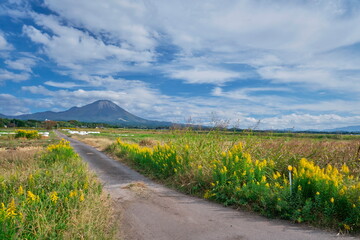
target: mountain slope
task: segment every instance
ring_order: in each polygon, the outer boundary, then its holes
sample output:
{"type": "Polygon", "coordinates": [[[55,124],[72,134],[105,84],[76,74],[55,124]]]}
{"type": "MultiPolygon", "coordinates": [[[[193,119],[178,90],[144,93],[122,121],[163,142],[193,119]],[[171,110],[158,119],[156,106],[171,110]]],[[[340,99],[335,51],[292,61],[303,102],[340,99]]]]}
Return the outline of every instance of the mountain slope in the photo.
{"type": "Polygon", "coordinates": [[[358,126],[350,126],[338,128],[324,130],[324,131],[329,132],[360,132],[360,125],[356,125],[358,126]]]}
{"type": "Polygon", "coordinates": [[[80,107],[73,107],[65,111],[59,112],[54,112],[50,111],[42,112],[31,114],[27,114],[16,116],[7,116],[7,118],[14,118],[24,120],[28,120],[30,119],[43,121],[47,119],[52,120],[62,121],[75,120],[83,122],[87,122],[110,123],[119,125],[130,126],[152,127],[161,126],[169,126],[173,124],[169,122],[163,122],[147,120],[136,116],[128,112],[114,103],[110,101],[106,100],[100,100],[87,105],[80,107]]]}

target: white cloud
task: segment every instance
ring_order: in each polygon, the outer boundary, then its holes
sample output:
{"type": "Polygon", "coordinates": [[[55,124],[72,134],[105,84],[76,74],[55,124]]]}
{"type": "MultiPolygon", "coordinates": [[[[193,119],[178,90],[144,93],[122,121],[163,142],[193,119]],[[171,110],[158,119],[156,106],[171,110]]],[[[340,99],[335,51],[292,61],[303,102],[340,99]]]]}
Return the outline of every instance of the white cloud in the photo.
{"type": "Polygon", "coordinates": [[[157,34],[149,25],[149,23],[153,22],[152,18],[156,17],[156,12],[151,12],[151,3],[147,4],[146,2],[140,1],[122,0],[124,1],[111,0],[105,1],[101,3],[97,2],[91,2],[84,0],[73,1],[69,0],[60,1],[52,0],[46,0],[45,3],[50,9],[59,13],[61,17],[71,22],[76,26],[85,28],[99,36],[104,35],[108,40],[118,44],[127,45],[134,50],[138,51],[151,50],[157,45],[155,38],[157,34]]]}
{"type": "Polygon", "coordinates": [[[13,48],[13,46],[9,43],[7,41],[3,35],[2,31],[1,33],[0,31],[0,50],[12,50],[13,48]]]}
{"type": "Polygon", "coordinates": [[[28,106],[26,106],[22,100],[10,94],[0,94],[0,113],[3,114],[13,116],[11,115],[16,115],[24,113],[28,113],[29,109],[30,110],[28,106]]]}
{"type": "MultiPolygon", "coordinates": [[[[40,47],[38,53],[47,55],[54,64],[52,70],[70,78],[62,82],[45,80],[45,85],[64,89],[52,91],[42,86],[31,86],[22,88],[31,93],[45,96],[47,106],[54,108],[64,108],[88,103],[99,99],[108,98],[143,117],[181,121],[191,116],[199,122],[210,122],[209,114],[214,111],[223,119],[242,119],[244,128],[255,124],[261,114],[263,126],[278,128],[307,125],[319,119],[329,124],[338,124],[357,119],[341,117],[337,120],[328,120],[329,112],[339,114],[358,114],[360,83],[360,57],[357,43],[360,42],[360,4],[355,1],[321,0],[317,1],[289,1],[241,0],[195,2],[188,0],[177,1],[151,0],[143,1],[117,0],[95,1],[45,0],[44,4],[57,14],[44,15],[31,12],[25,4],[22,9],[36,23],[32,26],[28,20],[22,32],[40,47]],[[118,78],[132,71],[156,71],[168,77],[181,80],[186,84],[211,84],[216,87],[204,97],[196,97],[197,92],[188,92],[189,98],[167,95],[154,88],[153,80],[146,82],[118,78]],[[325,92],[327,97],[318,96],[320,91],[325,92]],[[295,121],[296,116],[304,122],[295,121]],[[328,100],[331,93],[334,99],[328,100]]],[[[12,58],[5,61],[9,68],[30,72],[33,65],[12,58]]],[[[24,73],[15,73],[8,70],[1,70],[0,77],[9,81],[10,76],[19,81],[29,77],[24,73]]],[[[8,48],[9,44],[0,32],[0,49],[8,48]]],[[[23,15],[12,12],[12,17],[23,15]]]]}
{"type": "Polygon", "coordinates": [[[192,84],[205,84],[203,83],[211,84],[220,85],[230,81],[234,81],[237,78],[243,78],[244,76],[243,74],[236,72],[220,69],[216,69],[209,67],[199,67],[195,68],[186,70],[172,70],[169,75],[171,78],[183,80],[187,83],[192,84]]]}
{"type": "Polygon", "coordinates": [[[59,82],[51,81],[47,81],[45,82],[44,83],[44,84],[52,87],[63,88],[73,88],[75,87],[82,86],[73,82],[59,82]]]}
{"type": "Polygon", "coordinates": [[[72,70],[81,71],[85,71],[92,73],[104,74],[122,71],[126,67],[126,63],[130,62],[142,65],[152,61],[153,54],[149,51],[135,51],[129,48],[112,44],[107,44],[101,39],[96,38],[88,33],[72,27],[70,27],[60,24],[59,19],[53,16],[47,16],[39,14],[33,14],[36,23],[46,29],[52,32],[52,36],[32,26],[23,26],[23,32],[33,41],[42,45],[43,52],[45,53],[58,64],[72,70]],[[114,63],[116,69],[110,64],[114,63]]]}
{"type": "Polygon", "coordinates": [[[28,73],[16,73],[12,72],[2,69],[0,69],[0,84],[1,82],[10,81],[19,82],[27,80],[31,77],[30,76],[28,73]]]}
{"type": "MultiPolygon", "coordinates": [[[[184,123],[188,119],[192,118],[192,123],[212,125],[216,122],[228,123],[229,127],[234,126],[242,128],[252,128],[260,121],[257,129],[282,129],[295,127],[297,130],[318,129],[325,129],[353,125],[358,125],[360,120],[360,115],[350,116],[346,117],[335,114],[309,114],[305,113],[291,114],[280,114],[274,117],[269,116],[265,117],[252,117],[253,114],[276,113],[279,109],[271,108],[271,104],[268,106],[257,103],[244,103],[238,102],[234,105],[234,100],[220,97],[216,99],[195,97],[188,98],[176,97],[170,97],[148,89],[133,87],[135,88],[121,91],[103,90],[94,90],[86,91],[81,89],[72,91],[64,90],[51,91],[41,86],[30,86],[21,88],[32,93],[47,96],[46,100],[54,109],[59,107],[66,109],[75,105],[80,106],[87,104],[99,99],[108,99],[116,103],[127,110],[141,117],[149,119],[184,123]]],[[[285,107],[299,109],[305,106],[290,105],[285,107]]],[[[280,110],[279,114],[285,109],[280,110]]]]}
{"type": "Polygon", "coordinates": [[[288,67],[278,66],[268,66],[266,67],[262,67],[257,70],[259,74],[263,79],[272,80],[274,83],[297,84],[307,89],[326,90],[339,90],[339,89],[350,92],[360,92],[360,82],[357,80],[360,79],[360,72],[337,72],[330,69],[314,68],[307,66],[288,67]]]}
{"type": "Polygon", "coordinates": [[[29,72],[30,72],[31,74],[32,70],[31,68],[36,65],[36,60],[32,58],[23,57],[15,60],[5,60],[5,63],[9,68],[22,71],[29,72]]]}
{"type": "Polygon", "coordinates": [[[279,117],[275,117],[262,119],[260,127],[264,129],[279,129],[294,128],[298,130],[321,129],[319,130],[348,126],[359,125],[360,120],[360,116],[350,116],[346,117],[333,114],[322,114],[318,115],[302,114],[289,114],[291,115],[286,115],[279,117]]]}

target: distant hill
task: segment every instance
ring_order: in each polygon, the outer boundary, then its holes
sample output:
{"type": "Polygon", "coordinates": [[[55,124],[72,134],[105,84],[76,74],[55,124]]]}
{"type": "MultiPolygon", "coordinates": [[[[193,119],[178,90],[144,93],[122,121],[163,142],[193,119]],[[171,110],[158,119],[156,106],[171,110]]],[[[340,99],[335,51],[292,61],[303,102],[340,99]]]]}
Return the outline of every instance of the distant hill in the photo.
{"type": "Polygon", "coordinates": [[[65,111],[59,112],[54,112],[50,111],[40,112],[32,114],[27,114],[16,116],[6,116],[1,114],[0,117],[3,116],[3,118],[12,118],[24,120],[28,120],[30,119],[43,121],[47,119],[49,120],[62,121],[75,120],[83,122],[109,123],[121,126],[144,127],[165,127],[173,125],[169,122],[153,121],[144,119],[134,115],[128,112],[114,103],[110,101],[106,100],[100,100],[81,107],[73,107],[65,111]]]}
{"type": "Polygon", "coordinates": [[[330,129],[322,130],[325,132],[360,132],[360,125],[356,125],[358,126],[350,126],[338,128],[330,129]]]}

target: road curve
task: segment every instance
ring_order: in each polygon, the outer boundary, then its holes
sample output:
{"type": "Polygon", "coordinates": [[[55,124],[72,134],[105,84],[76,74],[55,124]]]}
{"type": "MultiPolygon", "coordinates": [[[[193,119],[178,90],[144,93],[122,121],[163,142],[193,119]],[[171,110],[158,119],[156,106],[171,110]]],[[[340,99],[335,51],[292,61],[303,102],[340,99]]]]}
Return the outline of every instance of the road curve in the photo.
{"type": "Polygon", "coordinates": [[[67,139],[81,157],[100,178],[122,216],[122,224],[121,231],[125,239],[168,240],[200,240],[204,239],[211,240],[215,239],[234,240],[319,240],[342,239],[359,239],[354,237],[340,236],[333,232],[327,232],[294,224],[287,221],[267,219],[252,213],[244,212],[225,207],[205,200],[185,195],[157,184],[153,182],[119,162],[114,160],[92,147],[57,132],[63,138],[67,139]]]}

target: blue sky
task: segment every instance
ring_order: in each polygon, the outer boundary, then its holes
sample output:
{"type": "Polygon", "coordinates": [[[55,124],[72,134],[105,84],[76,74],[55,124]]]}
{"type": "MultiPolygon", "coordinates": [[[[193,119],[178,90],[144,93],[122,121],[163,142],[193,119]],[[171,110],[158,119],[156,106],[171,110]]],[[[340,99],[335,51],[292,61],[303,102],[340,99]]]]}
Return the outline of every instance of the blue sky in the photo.
{"type": "Polygon", "coordinates": [[[144,118],[177,122],[190,122],[202,124],[225,123],[243,128],[254,127],[260,120],[259,129],[323,129],[360,124],[360,1],[350,0],[300,0],[296,1],[240,0],[209,1],[121,0],[87,1],[83,0],[35,0],[31,1],[9,0],[0,4],[0,113],[12,115],[49,110],[58,111],[65,110],[73,106],[81,106],[100,99],[108,99],[129,111],[144,118]]]}

